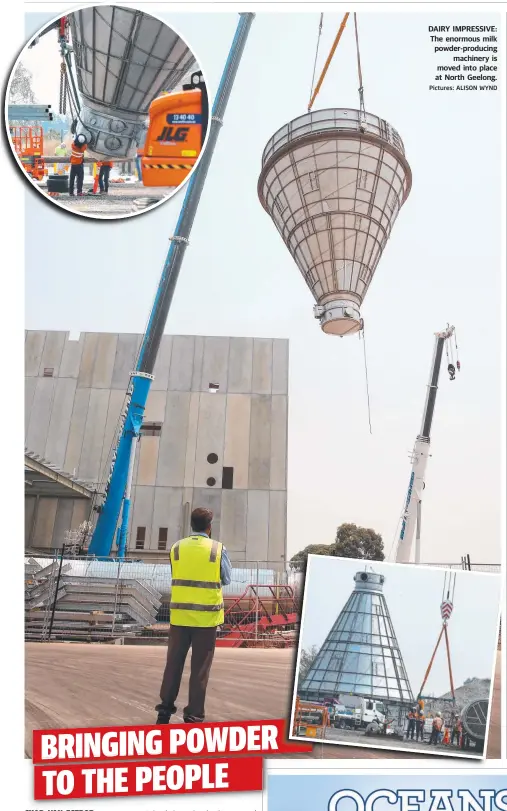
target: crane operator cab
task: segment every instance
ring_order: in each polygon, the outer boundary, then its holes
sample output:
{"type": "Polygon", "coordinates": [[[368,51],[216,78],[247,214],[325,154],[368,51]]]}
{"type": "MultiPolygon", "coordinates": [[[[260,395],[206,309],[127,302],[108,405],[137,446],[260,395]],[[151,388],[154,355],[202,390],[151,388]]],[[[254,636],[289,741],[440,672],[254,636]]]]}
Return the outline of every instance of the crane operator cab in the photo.
{"type": "Polygon", "coordinates": [[[190,83],[183,86],[181,91],[161,95],[152,102],[149,109],[149,121],[141,165],[142,182],[146,186],[158,186],[177,187],[183,182],[195,165],[201,153],[207,132],[208,112],[208,103],[206,87],[201,71],[191,75],[190,83]]]}

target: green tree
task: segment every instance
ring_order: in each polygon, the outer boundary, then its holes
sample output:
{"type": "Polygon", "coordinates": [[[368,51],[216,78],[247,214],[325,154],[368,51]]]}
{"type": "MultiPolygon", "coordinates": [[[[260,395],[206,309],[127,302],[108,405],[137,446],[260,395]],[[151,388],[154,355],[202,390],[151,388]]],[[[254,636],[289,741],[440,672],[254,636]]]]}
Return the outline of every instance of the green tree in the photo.
{"type": "Polygon", "coordinates": [[[334,546],[335,550],[333,554],[340,557],[360,558],[366,560],[375,560],[380,561],[384,560],[384,546],[381,535],[375,532],[373,529],[360,527],[354,524],[344,523],[338,527],[334,546]]]}
{"type": "Polygon", "coordinates": [[[35,104],[35,95],[32,88],[33,76],[31,72],[24,66],[22,62],[18,62],[10,85],[9,94],[9,103],[14,104],[35,104]]]}
{"type": "Polygon", "coordinates": [[[299,665],[298,678],[298,682],[301,683],[305,678],[308,673],[312,663],[318,654],[319,648],[314,645],[308,649],[303,649],[301,652],[299,665]]]}
{"type": "Polygon", "coordinates": [[[368,560],[384,560],[384,547],[381,535],[377,533],[372,529],[360,527],[350,523],[344,523],[338,527],[334,544],[312,544],[294,555],[289,562],[292,569],[303,573],[306,569],[308,555],[311,554],[353,558],[368,560]]]}

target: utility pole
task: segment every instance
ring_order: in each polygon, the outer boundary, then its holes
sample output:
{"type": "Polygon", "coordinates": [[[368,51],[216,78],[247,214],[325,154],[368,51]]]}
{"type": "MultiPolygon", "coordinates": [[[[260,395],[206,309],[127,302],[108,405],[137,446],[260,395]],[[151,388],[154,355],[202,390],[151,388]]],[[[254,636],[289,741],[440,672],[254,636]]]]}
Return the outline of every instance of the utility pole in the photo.
{"type": "Polygon", "coordinates": [[[181,211],[166,259],[136,366],[132,373],[128,394],[128,406],[123,422],[106,489],[105,501],[99,510],[99,516],[89,548],[89,554],[104,558],[110,555],[121,510],[123,509],[117,556],[123,558],[127,547],[127,532],[129,520],[130,496],[128,489],[129,470],[133,470],[133,456],[140,432],[147,399],[153,378],[154,367],[190,234],[229,98],[253,19],[255,14],[242,12],[212,109],[208,140],[201,159],[188,184],[181,211]]]}

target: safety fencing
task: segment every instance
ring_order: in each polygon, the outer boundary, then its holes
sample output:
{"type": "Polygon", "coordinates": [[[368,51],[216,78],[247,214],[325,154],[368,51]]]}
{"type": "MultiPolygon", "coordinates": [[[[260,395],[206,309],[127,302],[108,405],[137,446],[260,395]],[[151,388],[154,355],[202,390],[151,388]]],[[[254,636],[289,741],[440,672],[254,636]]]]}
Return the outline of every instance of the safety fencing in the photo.
{"type": "MultiPolygon", "coordinates": [[[[56,551],[53,556],[39,556],[25,557],[25,639],[37,641],[73,640],[104,642],[121,639],[127,643],[134,641],[156,642],[167,638],[170,620],[171,568],[168,563],[148,563],[137,560],[99,560],[60,554],[56,551]]],[[[272,564],[255,561],[233,568],[230,584],[223,587],[225,614],[224,622],[219,631],[219,645],[224,647],[265,646],[287,647],[296,644],[299,609],[295,588],[289,583],[292,577],[287,571],[277,571],[272,564]]]]}

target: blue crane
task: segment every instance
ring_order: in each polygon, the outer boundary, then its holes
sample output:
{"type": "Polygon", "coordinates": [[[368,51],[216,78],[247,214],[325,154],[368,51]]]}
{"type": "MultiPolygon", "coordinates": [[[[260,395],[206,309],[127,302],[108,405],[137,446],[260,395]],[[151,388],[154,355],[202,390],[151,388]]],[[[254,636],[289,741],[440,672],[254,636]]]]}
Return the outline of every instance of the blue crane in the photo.
{"type": "Polygon", "coordinates": [[[131,374],[127,397],[127,404],[120,423],[117,443],[113,456],[103,504],[98,507],[99,516],[92,536],[88,553],[102,558],[110,556],[116,536],[118,559],[125,556],[131,499],[131,491],[136,445],[139,438],[156,359],[179,274],[207,174],[232,88],[253,19],[255,14],[242,12],[221,79],[212,109],[208,141],[198,166],[189,181],[181,211],[165,262],[135,368],[131,374]]]}

